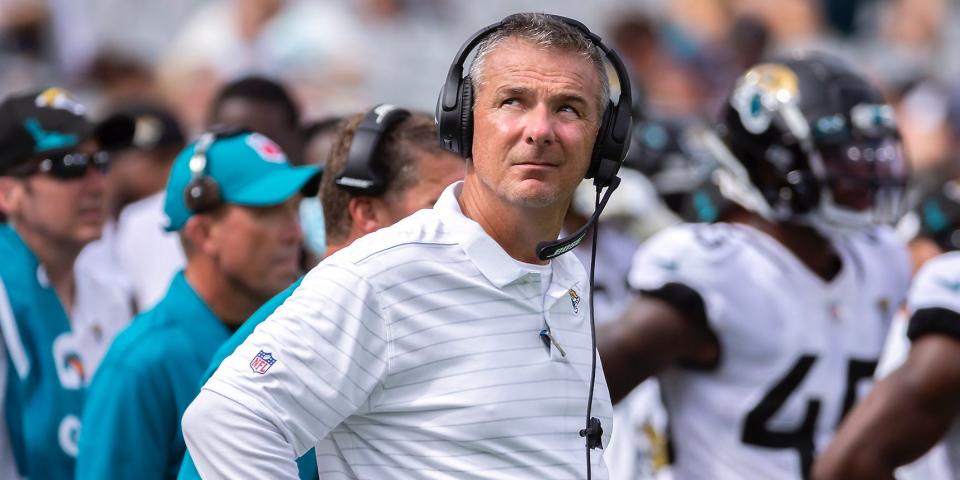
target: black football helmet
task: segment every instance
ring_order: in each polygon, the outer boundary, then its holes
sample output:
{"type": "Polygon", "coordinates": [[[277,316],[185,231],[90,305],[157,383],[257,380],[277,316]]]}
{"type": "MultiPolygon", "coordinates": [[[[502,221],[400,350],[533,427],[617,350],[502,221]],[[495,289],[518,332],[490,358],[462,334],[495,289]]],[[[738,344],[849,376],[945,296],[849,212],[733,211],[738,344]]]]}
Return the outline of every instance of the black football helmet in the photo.
{"type": "Polygon", "coordinates": [[[821,53],[800,53],[753,66],[740,77],[723,111],[717,134],[722,143],[713,144],[713,150],[721,164],[720,187],[725,196],[772,221],[794,221],[808,224],[825,233],[848,233],[874,223],[890,223],[899,216],[907,177],[907,168],[893,110],[878,90],[841,60],[821,53]]]}
{"type": "Polygon", "coordinates": [[[648,117],[635,125],[630,148],[624,162],[624,167],[635,169],[648,178],[662,202],[674,213],[686,222],[711,222],[717,220],[727,202],[721,196],[711,177],[718,164],[703,144],[702,137],[709,132],[705,124],[693,118],[668,118],[648,117]]]}
{"type": "Polygon", "coordinates": [[[907,228],[910,237],[925,237],[933,240],[942,251],[949,251],[960,250],[960,179],[947,179],[920,197],[915,207],[901,221],[898,229],[902,227],[907,228]]]}

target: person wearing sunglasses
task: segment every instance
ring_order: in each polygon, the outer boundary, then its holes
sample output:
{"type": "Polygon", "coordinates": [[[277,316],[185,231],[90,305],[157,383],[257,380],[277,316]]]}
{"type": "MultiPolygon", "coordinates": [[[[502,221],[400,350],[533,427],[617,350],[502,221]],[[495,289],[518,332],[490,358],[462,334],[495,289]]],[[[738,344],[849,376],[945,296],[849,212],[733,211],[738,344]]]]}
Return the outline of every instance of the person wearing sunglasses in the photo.
{"type": "Polygon", "coordinates": [[[109,155],[101,149],[123,141],[124,129],[103,132],[85,118],[83,108],[62,89],[51,88],[43,91],[9,96],[0,103],[0,213],[4,218],[0,225],[0,403],[4,407],[0,420],[0,478],[73,478],[83,389],[94,372],[89,353],[105,349],[115,333],[126,324],[132,313],[125,298],[106,284],[75,271],[74,262],[83,247],[100,236],[106,213],[105,172],[109,165],[109,155]]]}

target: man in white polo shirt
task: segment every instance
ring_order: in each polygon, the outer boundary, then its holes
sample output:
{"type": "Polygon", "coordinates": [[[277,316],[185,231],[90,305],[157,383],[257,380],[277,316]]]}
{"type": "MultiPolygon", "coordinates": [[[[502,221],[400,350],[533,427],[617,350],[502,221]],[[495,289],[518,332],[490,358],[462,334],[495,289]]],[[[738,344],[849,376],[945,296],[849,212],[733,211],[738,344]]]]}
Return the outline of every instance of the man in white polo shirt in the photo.
{"type": "MultiPolygon", "coordinates": [[[[440,137],[451,147],[445,98],[452,81],[466,124],[456,127],[456,150],[469,157],[465,181],[448,187],[435,206],[363,238],[326,259],[305,277],[300,287],[219,368],[183,417],[185,438],[201,476],[221,478],[294,478],[297,473],[294,459],[316,444],[320,477],[375,478],[447,477],[458,478],[583,478],[585,473],[583,429],[593,360],[588,312],[589,283],[581,263],[572,254],[543,261],[534,246],[556,238],[575,188],[594,165],[616,168],[624,150],[605,141],[593,156],[595,140],[607,130],[603,109],[617,111],[609,100],[603,53],[581,24],[542,14],[517,14],[479,33],[462,49],[468,51],[481,41],[468,78],[460,80],[464,51],[452,68],[438,107],[440,137]]],[[[598,440],[604,445],[609,438],[611,406],[599,365],[591,411],[607,429],[598,440]]],[[[608,477],[599,454],[592,456],[592,468],[598,478],[608,477]]],[[[616,132],[626,132],[630,116],[620,116],[616,132]]]]}

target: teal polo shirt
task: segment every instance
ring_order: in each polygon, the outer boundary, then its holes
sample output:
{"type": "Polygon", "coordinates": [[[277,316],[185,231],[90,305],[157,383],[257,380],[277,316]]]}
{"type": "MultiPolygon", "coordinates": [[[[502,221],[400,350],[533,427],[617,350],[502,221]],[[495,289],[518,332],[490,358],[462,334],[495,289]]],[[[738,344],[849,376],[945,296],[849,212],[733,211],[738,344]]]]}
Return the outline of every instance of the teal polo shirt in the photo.
{"type": "Polygon", "coordinates": [[[230,336],[230,332],[189,285],[181,271],[174,278],[165,296],[153,309],[136,317],[130,326],[117,337],[100,366],[89,389],[84,405],[77,463],[77,479],[134,479],[139,480],[175,478],[186,450],[181,429],[182,414],[199,391],[200,380],[216,351],[230,336]]]}
{"type": "MultiPolygon", "coordinates": [[[[302,281],[302,277],[289,287],[278,294],[259,308],[220,348],[214,355],[209,366],[198,385],[202,386],[213,374],[224,360],[233,353],[240,344],[268,317],[289,297],[302,281]]],[[[315,450],[311,449],[297,460],[300,480],[309,480],[318,478],[315,450]]],[[[179,476],[179,480],[197,480],[201,478],[187,450],[179,476]]]]}
{"type": "Polygon", "coordinates": [[[41,278],[39,260],[9,224],[0,224],[0,340],[3,344],[0,361],[6,364],[3,387],[3,421],[6,425],[6,437],[0,429],[0,453],[12,453],[19,476],[35,480],[69,478],[73,477],[83,395],[84,374],[79,352],[72,340],[71,322],[53,287],[41,278]]]}

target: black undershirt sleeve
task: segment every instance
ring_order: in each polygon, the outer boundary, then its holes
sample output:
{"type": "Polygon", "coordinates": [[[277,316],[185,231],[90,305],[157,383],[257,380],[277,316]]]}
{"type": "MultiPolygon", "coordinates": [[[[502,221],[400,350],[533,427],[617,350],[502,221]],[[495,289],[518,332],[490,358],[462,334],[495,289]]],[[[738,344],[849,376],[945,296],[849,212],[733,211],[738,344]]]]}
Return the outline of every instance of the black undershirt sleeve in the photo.
{"type": "Polygon", "coordinates": [[[914,341],[923,336],[929,334],[941,334],[949,336],[960,341],[960,313],[950,309],[937,307],[918,309],[910,318],[907,335],[910,340],[914,341]]]}
{"type": "MultiPolygon", "coordinates": [[[[705,306],[702,296],[692,288],[682,283],[670,282],[656,289],[642,289],[638,291],[640,295],[661,300],[672,306],[699,329],[704,332],[720,347],[720,343],[718,338],[708,322],[705,306]]],[[[687,361],[680,362],[680,366],[690,369],[699,370],[712,370],[719,364],[719,354],[716,361],[707,363],[687,361]]]]}

